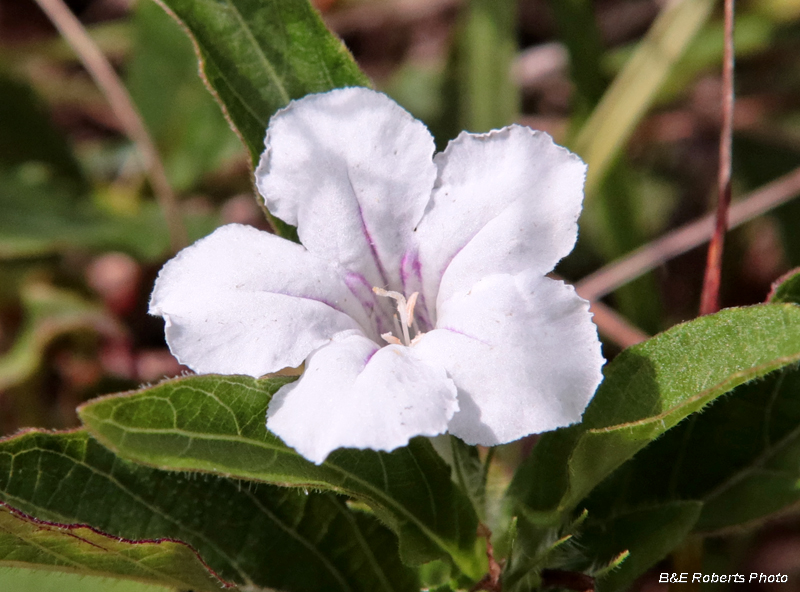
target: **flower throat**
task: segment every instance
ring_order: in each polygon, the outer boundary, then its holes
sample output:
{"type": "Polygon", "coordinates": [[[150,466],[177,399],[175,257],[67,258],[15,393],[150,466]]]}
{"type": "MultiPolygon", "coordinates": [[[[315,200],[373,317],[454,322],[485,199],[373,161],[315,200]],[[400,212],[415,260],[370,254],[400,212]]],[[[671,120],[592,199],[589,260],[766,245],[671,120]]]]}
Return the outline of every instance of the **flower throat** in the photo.
{"type": "Polygon", "coordinates": [[[377,287],[373,287],[373,292],[379,296],[395,299],[398,313],[393,316],[396,335],[389,332],[380,335],[387,343],[392,344],[410,346],[415,344],[423,334],[419,329],[414,316],[414,309],[420,292],[415,292],[406,300],[403,294],[395,291],[390,291],[377,287]],[[412,340],[410,330],[413,329],[415,334],[412,340]]]}

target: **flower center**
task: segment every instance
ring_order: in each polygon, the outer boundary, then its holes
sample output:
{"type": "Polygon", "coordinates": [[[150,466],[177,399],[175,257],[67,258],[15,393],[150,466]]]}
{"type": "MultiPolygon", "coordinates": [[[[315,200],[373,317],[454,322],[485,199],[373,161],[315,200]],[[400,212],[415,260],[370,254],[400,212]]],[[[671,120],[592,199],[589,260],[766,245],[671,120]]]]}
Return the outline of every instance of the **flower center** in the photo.
{"type": "Polygon", "coordinates": [[[390,332],[385,333],[380,336],[388,343],[408,346],[412,345],[420,339],[422,332],[419,331],[414,318],[414,310],[419,293],[415,291],[407,301],[403,294],[395,291],[388,291],[378,287],[373,287],[373,291],[376,295],[391,298],[396,301],[397,310],[397,314],[393,315],[396,335],[390,332]],[[412,340],[409,333],[412,327],[415,331],[415,335],[412,340]]]}

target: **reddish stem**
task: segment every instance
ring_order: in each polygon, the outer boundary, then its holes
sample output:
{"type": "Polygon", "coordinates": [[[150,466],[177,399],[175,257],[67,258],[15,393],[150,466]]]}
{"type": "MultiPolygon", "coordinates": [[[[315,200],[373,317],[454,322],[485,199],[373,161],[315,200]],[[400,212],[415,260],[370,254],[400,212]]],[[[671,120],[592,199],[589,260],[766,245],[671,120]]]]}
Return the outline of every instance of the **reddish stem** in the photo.
{"type": "Polygon", "coordinates": [[[728,224],[728,214],[731,198],[731,164],[734,97],[733,81],[734,59],[734,43],[733,39],[734,21],[734,0],[725,0],[724,11],[725,40],[723,61],[722,118],[722,127],[719,150],[718,195],[716,226],[709,247],[700,307],[700,316],[719,311],[719,295],[724,239],[728,224]]]}

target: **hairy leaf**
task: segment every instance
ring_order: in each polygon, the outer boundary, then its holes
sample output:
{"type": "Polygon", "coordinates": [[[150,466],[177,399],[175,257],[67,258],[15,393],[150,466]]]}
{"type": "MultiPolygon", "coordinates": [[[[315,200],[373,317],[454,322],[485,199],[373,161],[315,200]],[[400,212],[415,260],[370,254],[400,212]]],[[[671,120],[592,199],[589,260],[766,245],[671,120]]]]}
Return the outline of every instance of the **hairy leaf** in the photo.
{"type": "Polygon", "coordinates": [[[174,590],[159,585],[147,584],[137,581],[98,576],[89,576],[82,574],[74,574],[38,569],[3,567],[0,571],[0,589],[16,592],[174,592],[174,590]]]}
{"type": "Polygon", "coordinates": [[[96,437],[124,457],[164,469],[212,472],[238,478],[343,492],[368,504],[400,537],[401,554],[407,562],[414,564],[450,556],[460,570],[471,576],[479,576],[482,568],[474,553],[477,519],[465,494],[452,483],[449,469],[425,438],[415,439],[407,446],[390,453],[341,449],[331,454],[326,462],[318,466],[306,460],[265,429],[266,410],[271,397],[288,379],[253,379],[248,377],[204,375],[171,380],[137,392],[91,401],[79,410],[82,420],[96,437]]]}
{"type": "Polygon", "coordinates": [[[239,132],[255,164],[264,148],[264,137],[270,116],[290,101],[311,93],[327,91],[339,87],[368,85],[368,81],[358,68],[341,42],[329,32],[307,0],[282,0],[278,2],[265,2],[261,0],[157,0],[183,24],[195,43],[206,80],[235,129],[239,132]]]}
{"type": "MultiPolygon", "coordinates": [[[[180,540],[192,547],[221,579],[246,588],[274,588],[288,591],[369,590],[402,591],[416,589],[415,575],[400,563],[396,548],[396,538],[371,515],[349,510],[341,499],[329,493],[310,493],[263,484],[245,483],[214,476],[161,471],[122,460],[83,432],[51,433],[33,431],[0,442],[0,500],[40,520],[65,524],[90,524],[94,530],[131,541],[158,539],[180,540]]],[[[135,544],[128,559],[105,553],[104,573],[125,576],[155,567],[145,555],[137,560],[135,544]]],[[[189,569],[192,565],[188,558],[168,556],[157,565],[181,575],[185,569],[194,579],[181,579],[183,588],[218,589],[201,584],[202,578],[189,569]]],[[[33,553],[24,560],[7,559],[16,564],[51,565],[33,553]]],[[[77,548],[78,557],[95,548],[77,548]]],[[[88,540],[95,545],[104,538],[88,540]]]]}
{"type": "Polygon", "coordinates": [[[156,540],[130,541],[101,533],[89,526],[42,521],[20,512],[0,502],[0,566],[34,566],[83,574],[126,577],[150,583],[215,592],[226,584],[215,578],[202,562],[196,552],[183,543],[166,539],[156,540]]]}
{"type": "Polygon", "coordinates": [[[557,523],[565,513],[571,510],[601,481],[629,458],[683,419],[716,398],[743,383],[800,361],[800,308],[789,303],[726,310],[675,327],[620,354],[605,370],[605,378],[584,416],[582,423],[543,436],[512,482],[511,494],[523,504],[530,519],[548,524],[557,523]]]}
{"type": "Polygon", "coordinates": [[[778,280],[774,285],[768,300],[773,303],[789,303],[800,304],[800,269],[795,269],[778,280]]]}

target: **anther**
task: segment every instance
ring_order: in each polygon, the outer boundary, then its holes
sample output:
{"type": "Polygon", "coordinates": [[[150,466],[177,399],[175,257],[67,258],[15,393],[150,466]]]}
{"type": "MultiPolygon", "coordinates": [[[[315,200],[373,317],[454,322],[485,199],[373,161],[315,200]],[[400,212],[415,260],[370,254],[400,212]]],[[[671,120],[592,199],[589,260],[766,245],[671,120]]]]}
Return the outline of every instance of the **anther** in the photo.
{"type": "Polygon", "coordinates": [[[419,293],[416,292],[411,295],[407,301],[403,294],[395,291],[390,291],[377,287],[373,287],[373,292],[377,295],[394,299],[397,303],[397,309],[401,320],[398,319],[398,315],[394,315],[395,329],[403,338],[403,342],[389,333],[381,335],[388,343],[395,343],[395,341],[389,340],[386,336],[391,336],[399,344],[411,345],[416,342],[410,340],[409,328],[415,323],[414,314],[414,310],[419,293]]]}

